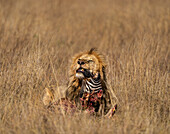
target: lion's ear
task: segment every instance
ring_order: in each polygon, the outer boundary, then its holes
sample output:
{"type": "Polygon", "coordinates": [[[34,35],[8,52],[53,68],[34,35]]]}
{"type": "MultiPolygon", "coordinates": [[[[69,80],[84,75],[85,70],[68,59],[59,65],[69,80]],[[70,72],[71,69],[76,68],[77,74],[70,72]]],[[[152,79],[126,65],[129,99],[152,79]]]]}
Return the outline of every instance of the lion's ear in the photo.
{"type": "Polygon", "coordinates": [[[48,105],[53,101],[54,97],[53,93],[49,90],[51,89],[46,88],[45,91],[45,93],[43,97],[43,101],[44,105],[48,105]]]}

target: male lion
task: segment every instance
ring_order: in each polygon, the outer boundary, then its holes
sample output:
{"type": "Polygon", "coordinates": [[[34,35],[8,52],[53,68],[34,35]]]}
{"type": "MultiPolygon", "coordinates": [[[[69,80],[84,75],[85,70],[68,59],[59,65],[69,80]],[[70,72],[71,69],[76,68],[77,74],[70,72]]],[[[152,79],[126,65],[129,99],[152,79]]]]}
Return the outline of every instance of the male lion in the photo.
{"type": "Polygon", "coordinates": [[[113,90],[109,89],[108,90],[105,71],[106,65],[104,62],[103,56],[98,53],[95,49],[91,49],[90,51],[84,52],[77,55],[73,58],[73,62],[70,69],[70,76],[69,85],[65,93],[65,98],[59,99],[61,100],[57,102],[51,100],[54,100],[54,94],[53,96],[49,89],[46,89],[46,93],[43,99],[44,104],[49,104],[47,103],[51,102],[51,105],[60,105],[65,107],[66,106],[70,108],[76,109],[80,109],[84,111],[98,115],[105,115],[110,117],[114,114],[117,107],[116,102],[117,104],[117,99],[113,92],[113,90]],[[58,103],[61,102],[63,103],[58,103]]]}

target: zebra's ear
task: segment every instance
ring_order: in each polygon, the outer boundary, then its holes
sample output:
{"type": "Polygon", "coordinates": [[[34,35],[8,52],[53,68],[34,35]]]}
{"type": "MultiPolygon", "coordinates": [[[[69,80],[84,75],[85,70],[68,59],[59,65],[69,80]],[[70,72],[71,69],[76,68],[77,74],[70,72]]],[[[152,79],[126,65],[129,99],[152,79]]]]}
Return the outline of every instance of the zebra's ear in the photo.
{"type": "Polygon", "coordinates": [[[49,90],[51,89],[45,88],[45,93],[43,97],[43,101],[44,105],[48,105],[54,100],[54,96],[52,92],[49,90]]]}

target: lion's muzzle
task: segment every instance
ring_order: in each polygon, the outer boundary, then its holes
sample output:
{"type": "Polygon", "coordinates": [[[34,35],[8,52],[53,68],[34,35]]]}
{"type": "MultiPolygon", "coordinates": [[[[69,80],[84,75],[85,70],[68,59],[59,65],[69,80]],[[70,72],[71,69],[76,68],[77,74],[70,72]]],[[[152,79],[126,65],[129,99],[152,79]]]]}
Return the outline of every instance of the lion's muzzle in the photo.
{"type": "Polygon", "coordinates": [[[76,70],[76,77],[80,79],[87,78],[91,77],[92,75],[90,71],[91,70],[85,69],[80,67],[80,68],[76,70]]]}

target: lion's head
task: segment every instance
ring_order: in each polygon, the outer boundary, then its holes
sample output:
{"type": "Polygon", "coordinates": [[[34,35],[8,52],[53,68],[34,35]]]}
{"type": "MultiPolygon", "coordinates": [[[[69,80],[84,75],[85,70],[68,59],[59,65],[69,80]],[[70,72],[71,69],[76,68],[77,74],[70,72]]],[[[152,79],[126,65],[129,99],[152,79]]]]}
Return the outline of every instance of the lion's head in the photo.
{"type": "Polygon", "coordinates": [[[82,53],[81,53],[77,55],[73,58],[73,62],[70,70],[70,75],[74,77],[76,79],[81,79],[79,80],[91,77],[96,77],[99,73],[101,77],[101,79],[105,81],[106,80],[105,75],[105,69],[106,65],[103,60],[103,56],[97,53],[98,52],[94,49],[90,49],[92,50],[82,53]]]}

